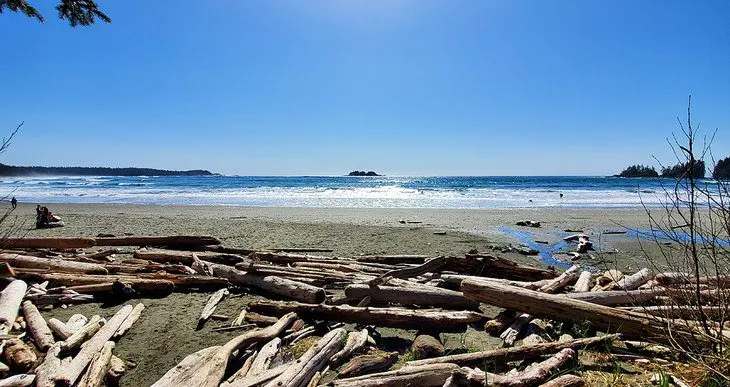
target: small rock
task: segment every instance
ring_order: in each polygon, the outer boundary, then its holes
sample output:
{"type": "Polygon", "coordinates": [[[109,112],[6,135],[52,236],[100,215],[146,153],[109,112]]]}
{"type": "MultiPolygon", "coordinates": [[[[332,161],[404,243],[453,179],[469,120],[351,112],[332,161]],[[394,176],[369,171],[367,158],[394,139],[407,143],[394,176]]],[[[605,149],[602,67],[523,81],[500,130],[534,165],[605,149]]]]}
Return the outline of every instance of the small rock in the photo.
{"type": "Polygon", "coordinates": [[[515,224],[519,226],[538,228],[542,226],[541,225],[540,222],[538,222],[530,220],[526,220],[524,221],[519,221],[515,224]]]}
{"type": "Polygon", "coordinates": [[[426,334],[417,336],[412,345],[411,350],[417,359],[424,359],[428,358],[441,356],[445,354],[445,349],[442,343],[438,341],[435,337],[426,334]]]}
{"type": "Polygon", "coordinates": [[[546,341],[536,334],[531,334],[523,339],[522,342],[522,346],[528,346],[540,344],[545,342],[546,341]]]}
{"type": "Polygon", "coordinates": [[[570,341],[574,339],[574,337],[568,334],[563,334],[559,337],[558,342],[565,342],[570,341]]]}

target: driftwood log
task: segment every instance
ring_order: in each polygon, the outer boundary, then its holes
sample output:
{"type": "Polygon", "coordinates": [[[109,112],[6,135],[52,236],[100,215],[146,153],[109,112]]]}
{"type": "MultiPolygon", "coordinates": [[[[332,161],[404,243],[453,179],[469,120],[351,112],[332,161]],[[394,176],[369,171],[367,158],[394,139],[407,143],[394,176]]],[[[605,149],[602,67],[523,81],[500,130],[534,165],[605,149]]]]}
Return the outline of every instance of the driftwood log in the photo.
{"type": "Polygon", "coordinates": [[[89,365],[87,370],[76,387],[96,387],[101,386],[101,383],[108,370],[112,355],[112,351],[115,346],[115,343],[111,341],[107,341],[93,359],[89,365]]]}
{"type": "Polygon", "coordinates": [[[460,331],[465,329],[467,325],[481,320],[483,316],[479,313],[467,311],[415,310],[400,308],[385,308],[338,306],[319,304],[306,304],[295,302],[269,301],[258,300],[249,303],[249,309],[273,315],[282,315],[293,311],[304,318],[366,324],[372,324],[380,326],[397,327],[409,329],[422,326],[445,331],[460,331]]]}
{"type": "Polygon", "coordinates": [[[25,237],[17,238],[7,237],[2,240],[3,247],[10,248],[37,248],[60,249],[86,248],[95,246],[96,242],[95,238],[62,237],[45,237],[33,238],[25,237]]]}
{"type": "Polygon", "coordinates": [[[50,258],[44,258],[27,255],[0,253],[0,262],[6,262],[14,268],[29,268],[50,270],[55,272],[70,273],[101,274],[108,274],[108,270],[101,264],[75,261],[62,259],[50,258]]]}
{"type": "Polygon", "coordinates": [[[302,355],[294,364],[273,380],[266,384],[266,387],[291,386],[292,387],[306,387],[315,373],[322,370],[327,364],[329,360],[342,346],[342,341],[348,333],[343,328],[337,328],[327,333],[313,346],[302,355]]]}
{"type": "Polygon", "coordinates": [[[8,284],[0,294],[0,335],[8,334],[12,327],[17,317],[20,306],[27,289],[27,284],[21,280],[15,280],[8,284]]]}
{"type": "Polygon", "coordinates": [[[355,284],[346,286],[345,291],[345,296],[354,299],[362,299],[369,296],[372,302],[381,303],[395,303],[405,305],[413,305],[428,306],[459,310],[468,309],[474,310],[478,308],[479,303],[465,298],[461,292],[459,292],[433,287],[425,287],[411,288],[375,285],[371,286],[364,284],[355,284]]]}
{"type": "Polygon", "coordinates": [[[180,247],[190,247],[214,245],[220,245],[221,241],[217,238],[208,236],[124,236],[122,237],[105,237],[95,238],[95,245],[100,246],[157,246],[180,247]]]}
{"type": "Polygon", "coordinates": [[[573,292],[579,293],[586,292],[590,291],[591,285],[591,280],[592,274],[588,271],[582,271],[577,280],[573,288],[573,292]]]}
{"type": "Polygon", "coordinates": [[[309,303],[319,303],[324,301],[326,295],[324,289],[288,279],[272,276],[266,276],[264,277],[247,273],[228,266],[206,262],[213,271],[213,275],[228,279],[232,283],[240,285],[254,287],[281,296],[309,303]]]}
{"type": "Polygon", "coordinates": [[[457,364],[443,363],[441,364],[431,364],[424,366],[412,366],[404,367],[394,371],[371,374],[345,379],[337,379],[332,382],[335,387],[361,387],[404,386],[435,387],[441,387],[451,375],[453,371],[459,368],[457,364]]]}
{"type": "Polygon", "coordinates": [[[26,323],[29,330],[37,347],[43,351],[45,351],[56,342],[53,337],[53,333],[40,313],[33,303],[30,301],[24,301],[22,304],[22,308],[26,323]]]}
{"type": "Polygon", "coordinates": [[[501,387],[526,387],[535,386],[545,382],[548,378],[575,358],[576,354],[573,349],[567,348],[539,363],[528,366],[526,369],[516,375],[505,376],[492,374],[486,374],[486,381],[490,386],[501,387]]]}

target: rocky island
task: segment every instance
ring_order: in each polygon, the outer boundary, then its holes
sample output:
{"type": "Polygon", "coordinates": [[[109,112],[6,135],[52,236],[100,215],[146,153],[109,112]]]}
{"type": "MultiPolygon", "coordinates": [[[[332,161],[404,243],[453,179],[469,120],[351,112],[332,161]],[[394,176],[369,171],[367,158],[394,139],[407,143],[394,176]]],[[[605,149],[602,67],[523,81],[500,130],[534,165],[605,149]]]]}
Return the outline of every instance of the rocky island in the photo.
{"type": "Polygon", "coordinates": [[[355,170],[349,173],[348,176],[382,176],[373,171],[367,171],[369,172],[355,170]]]}
{"type": "Polygon", "coordinates": [[[122,168],[100,167],[51,167],[29,166],[15,166],[0,164],[0,176],[212,176],[216,174],[206,170],[192,170],[180,171],[130,167],[122,168]]]}

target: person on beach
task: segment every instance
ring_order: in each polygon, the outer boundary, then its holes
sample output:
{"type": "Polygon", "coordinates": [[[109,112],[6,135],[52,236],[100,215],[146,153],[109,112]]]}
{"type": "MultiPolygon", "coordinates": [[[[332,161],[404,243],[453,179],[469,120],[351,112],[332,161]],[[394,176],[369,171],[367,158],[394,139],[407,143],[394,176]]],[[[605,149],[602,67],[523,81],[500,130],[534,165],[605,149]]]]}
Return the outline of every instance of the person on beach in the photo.
{"type": "Polygon", "coordinates": [[[11,200],[11,205],[13,209],[16,209],[17,207],[17,199],[13,196],[11,200]]]}

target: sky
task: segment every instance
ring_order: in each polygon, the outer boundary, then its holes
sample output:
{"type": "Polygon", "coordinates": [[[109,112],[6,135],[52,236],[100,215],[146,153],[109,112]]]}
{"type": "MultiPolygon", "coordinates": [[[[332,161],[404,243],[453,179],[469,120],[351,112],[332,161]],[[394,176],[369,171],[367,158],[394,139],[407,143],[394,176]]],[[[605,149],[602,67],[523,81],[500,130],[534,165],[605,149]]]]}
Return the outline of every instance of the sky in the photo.
{"type": "Polygon", "coordinates": [[[702,134],[710,136],[717,130],[712,148],[715,159],[730,156],[730,1],[619,0],[609,1],[573,0],[457,0],[267,1],[209,0],[98,0],[99,7],[113,19],[112,23],[74,28],[55,17],[54,0],[34,0],[46,23],[5,11],[0,17],[0,133],[9,133],[22,121],[24,125],[0,162],[13,165],[150,167],[168,169],[204,169],[225,174],[254,175],[340,175],[356,169],[391,175],[611,175],[632,164],[675,163],[666,138],[681,133],[677,118],[686,121],[687,99],[692,94],[692,115],[702,134]]]}

